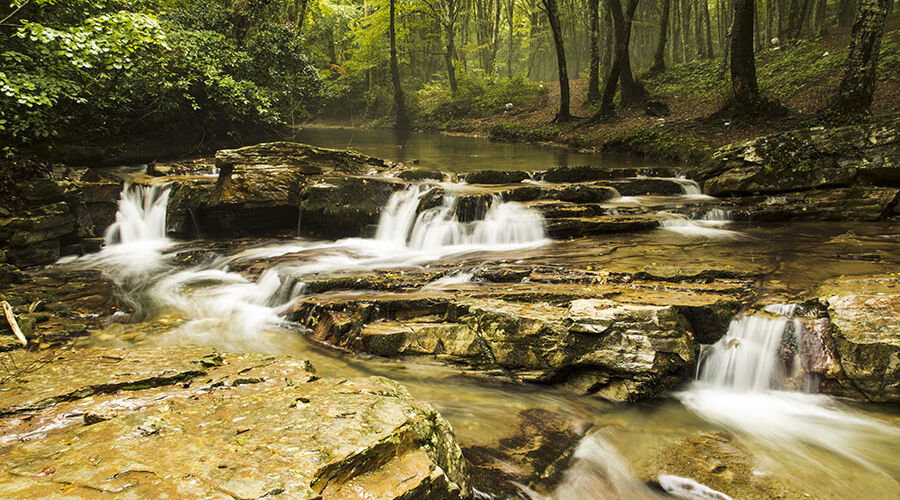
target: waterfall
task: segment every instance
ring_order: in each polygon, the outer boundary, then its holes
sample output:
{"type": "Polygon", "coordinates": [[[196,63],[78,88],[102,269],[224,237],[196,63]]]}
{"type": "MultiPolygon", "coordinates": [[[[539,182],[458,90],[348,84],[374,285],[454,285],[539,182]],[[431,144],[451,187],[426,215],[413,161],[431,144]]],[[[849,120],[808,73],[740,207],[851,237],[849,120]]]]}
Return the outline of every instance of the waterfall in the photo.
{"type": "Polygon", "coordinates": [[[793,319],[782,317],[774,318],[756,315],[743,317],[732,321],[725,336],[706,351],[700,376],[700,380],[713,386],[740,391],[761,391],[769,389],[774,385],[779,385],[777,379],[790,374],[784,373],[785,365],[798,366],[794,359],[801,325],[793,319]]]}
{"type": "Polygon", "coordinates": [[[107,245],[166,240],[166,218],[169,189],[164,186],[130,186],[126,185],[121,194],[115,222],[107,230],[105,236],[107,245]]]}
{"type": "Polygon", "coordinates": [[[720,209],[713,209],[704,213],[697,218],[689,219],[681,215],[669,214],[669,218],[660,221],[660,226],[665,230],[675,232],[685,236],[710,238],[737,239],[744,237],[743,234],[737,231],[722,229],[722,227],[731,223],[733,217],[730,211],[720,209]]]}
{"type": "Polygon", "coordinates": [[[697,381],[687,390],[676,394],[683,404],[704,419],[742,434],[759,443],[776,455],[790,454],[808,467],[821,467],[816,454],[821,450],[844,457],[866,467],[877,470],[865,457],[873,455],[873,450],[889,447],[898,439],[897,431],[881,423],[867,418],[827,396],[785,390],[785,380],[798,365],[796,352],[803,326],[794,316],[797,307],[793,305],[774,305],[766,308],[767,312],[781,316],[773,317],[758,315],[741,317],[732,321],[725,336],[707,349],[702,358],[697,381]]]}
{"type": "Polygon", "coordinates": [[[516,202],[504,202],[499,195],[493,196],[488,209],[482,219],[469,222],[460,222],[458,214],[460,196],[445,193],[441,205],[419,211],[422,198],[430,192],[431,188],[414,186],[406,190],[394,193],[382,213],[376,234],[376,240],[391,242],[416,250],[429,250],[462,245],[481,245],[485,246],[516,245],[540,242],[545,238],[542,216],[516,202]]]}

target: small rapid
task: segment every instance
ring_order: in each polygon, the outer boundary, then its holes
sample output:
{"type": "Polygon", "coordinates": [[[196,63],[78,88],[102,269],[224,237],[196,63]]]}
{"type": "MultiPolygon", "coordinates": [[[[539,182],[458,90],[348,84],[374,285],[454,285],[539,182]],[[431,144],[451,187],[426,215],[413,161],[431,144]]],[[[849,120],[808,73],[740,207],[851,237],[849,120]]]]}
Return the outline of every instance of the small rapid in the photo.
{"type": "Polygon", "coordinates": [[[448,192],[444,194],[440,205],[424,209],[420,209],[424,197],[433,189],[427,186],[413,186],[405,190],[396,192],[392,195],[380,218],[375,240],[391,242],[415,250],[436,250],[448,247],[468,246],[473,247],[488,247],[529,245],[545,241],[543,221],[540,215],[515,202],[504,202],[499,195],[492,196],[483,218],[467,222],[460,221],[459,212],[460,196],[448,192]]]}
{"type": "Polygon", "coordinates": [[[879,468],[869,457],[885,458],[900,438],[899,430],[868,418],[828,396],[789,390],[789,380],[804,376],[800,369],[800,345],[804,326],[796,317],[796,306],[767,307],[768,315],[750,315],[733,319],[727,332],[719,341],[703,350],[697,379],[689,389],[676,394],[683,404],[701,417],[756,442],[775,454],[789,454],[811,467],[817,467],[814,450],[824,450],[874,470],[879,468]]]}

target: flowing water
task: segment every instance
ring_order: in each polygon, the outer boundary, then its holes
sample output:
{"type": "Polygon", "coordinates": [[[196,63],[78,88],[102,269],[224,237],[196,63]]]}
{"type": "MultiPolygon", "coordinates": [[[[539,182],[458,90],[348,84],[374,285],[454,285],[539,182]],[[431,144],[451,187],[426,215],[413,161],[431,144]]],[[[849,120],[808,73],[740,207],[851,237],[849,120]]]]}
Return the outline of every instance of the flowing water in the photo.
{"type": "MultiPolygon", "coordinates": [[[[416,397],[431,403],[451,422],[463,446],[488,446],[516,429],[518,411],[541,407],[567,416],[586,432],[559,484],[551,491],[537,492],[520,485],[522,498],[590,499],[661,498],[664,492],[683,498],[730,498],[679,471],[679,449],[707,445],[727,448],[735,460],[749,463],[746,475],[787,499],[799,494],[812,498],[900,498],[900,416],[883,407],[848,406],[826,396],[785,390],[797,364],[783,349],[799,331],[791,307],[771,308],[773,314],[737,317],[722,340],[704,349],[697,381],[670,397],[652,403],[618,406],[556,389],[459,376],[459,370],[428,363],[404,363],[338,352],[311,343],[278,313],[305,292],[304,278],[315,275],[442,265],[459,269],[426,286],[436,288],[473,286],[472,275],[484,261],[523,262],[556,266],[597,266],[634,272],[641,270],[690,272],[692,264],[708,268],[711,261],[768,273],[776,283],[792,282],[794,294],[811,288],[830,272],[830,267],[816,265],[816,256],[791,254],[838,245],[848,230],[837,225],[722,228],[732,223],[728,212],[711,210],[693,219],[682,218],[658,232],[554,242],[546,239],[541,216],[518,204],[491,197],[476,217],[463,217],[458,197],[447,194],[439,205],[422,210],[421,202],[432,187],[424,185],[395,193],[383,211],[374,239],[352,238],[336,241],[284,240],[235,249],[224,256],[189,268],[175,263],[175,253],[191,247],[165,238],[166,188],[130,187],[123,192],[115,225],[110,228],[105,250],[64,265],[99,267],[120,285],[135,313],[84,340],[98,345],[167,345],[193,343],[231,351],[285,354],[310,359],[322,376],[384,375],[404,383],[416,397]],[[230,270],[242,262],[291,254],[292,259],[271,265],[254,280],[230,270]],[[693,227],[729,233],[699,236],[693,227]]],[[[886,227],[855,228],[861,240],[872,239],[871,248],[894,248],[877,238],[886,227]]],[[[883,262],[855,263],[867,270],[896,269],[897,263],[889,258],[883,262]]],[[[852,268],[839,261],[842,273],[852,268]]],[[[788,293],[776,286],[773,295],[788,293]]]]}

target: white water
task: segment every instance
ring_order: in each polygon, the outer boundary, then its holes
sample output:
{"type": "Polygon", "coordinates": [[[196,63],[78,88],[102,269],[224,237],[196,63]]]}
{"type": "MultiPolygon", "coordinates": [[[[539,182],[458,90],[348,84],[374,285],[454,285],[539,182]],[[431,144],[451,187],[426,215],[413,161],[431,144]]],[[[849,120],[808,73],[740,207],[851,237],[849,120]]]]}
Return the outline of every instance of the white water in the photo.
{"type": "Polygon", "coordinates": [[[543,242],[545,238],[542,216],[516,202],[503,202],[499,196],[494,196],[483,219],[470,222],[460,222],[457,213],[459,198],[452,194],[444,194],[442,205],[419,211],[419,206],[423,197],[429,193],[431,188],[415,186],[393,194],[381,216],[376,236],[376,240],[390,242],[415,250],[434,250],[450,247],[462,246],[487,247],[526,245],[543,242]]]}
{"type": "Polygon", "coordinates": [[[169,194],[169,188],[162,186],[126,186],[120,196],[119,207],[116,216],[116,221],[106,230],[105,239],[107,244],[129,244],[139,242],[154,242],[166,239],[166,213],[169,194]]]}
{"type": "Polygon", "coordinates": [[[745,236],[737,231],[723,229],[723,227],[731,223],[732,219],[730,212],[720,209],[714,209],[706,212],[697,219],[689,219],[680,215],[670,214],[669,218],[660,221],[662,229],[690,237],[698,237],[714,239],[739,239],[745,236]]]}
{"type": "Polygon", "coordinates": [[[803,324],[792,318],[796,307],[780,305],[766,309],[783,317],[747,316],[733,320],[725,336],[706,350],[698,379],[689,390],[676,394],[683,404],[706,420],[729,429],[762,446],[776,455],[790,454],[808,467],[820,467],[812,450],[826,450],[870,469],[877,470],[867,457],[884,458],[900,443],[900,433],[897,429],[872,420],[826,396],[782,390],[791,366],[800,367],[789,344],[798,345],[803,324]]]}

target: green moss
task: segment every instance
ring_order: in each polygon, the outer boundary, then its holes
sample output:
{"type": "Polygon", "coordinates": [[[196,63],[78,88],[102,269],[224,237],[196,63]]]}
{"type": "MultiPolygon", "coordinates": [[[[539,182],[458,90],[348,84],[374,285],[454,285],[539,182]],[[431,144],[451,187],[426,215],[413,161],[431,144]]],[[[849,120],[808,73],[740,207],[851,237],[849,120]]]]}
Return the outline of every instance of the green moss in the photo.
{"type": "Polygon", "coordinates": [[[545,142],[552,141],[558,137],[560,133],[559,129],[553,126],[547,125],[535,128],[516,123],[502,123],[496,125],[491,128],[490,133],[491,138],[496,140],[538,142],[545,142]]]}
{"type": "Polygon", "coordinates": [[[653,126],[647,126],[615,133],[606,140],[601,146],[601,150],[633,154],[638,154],[652,158],[684,162],[700,162],[708,157],[711,150],[709,146],[701,143],[689,136],[659,127],[653,126]]]}

